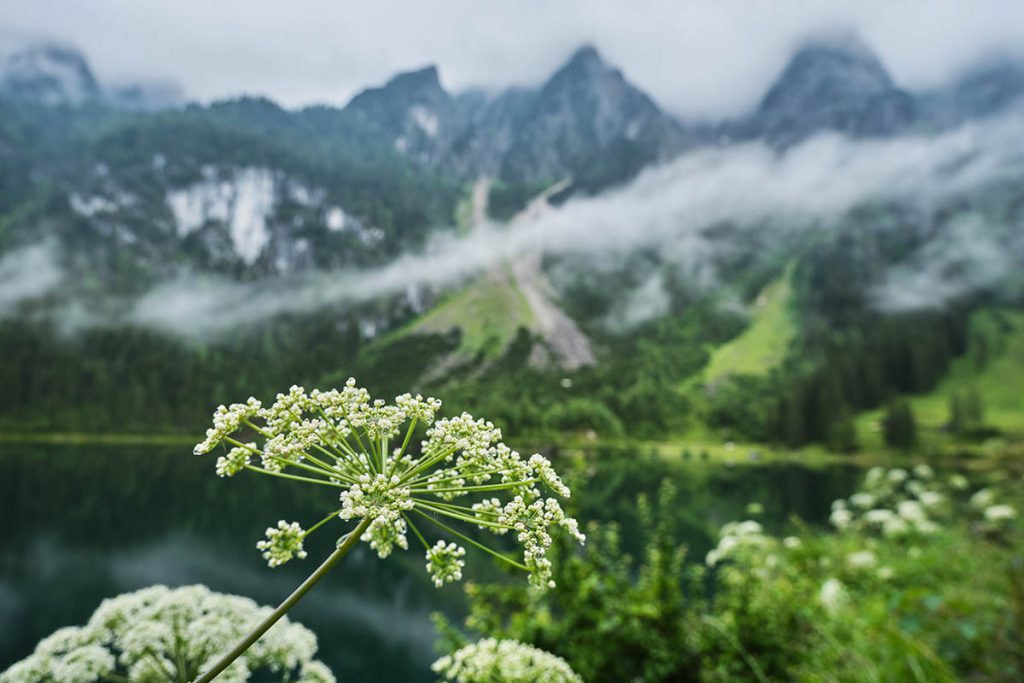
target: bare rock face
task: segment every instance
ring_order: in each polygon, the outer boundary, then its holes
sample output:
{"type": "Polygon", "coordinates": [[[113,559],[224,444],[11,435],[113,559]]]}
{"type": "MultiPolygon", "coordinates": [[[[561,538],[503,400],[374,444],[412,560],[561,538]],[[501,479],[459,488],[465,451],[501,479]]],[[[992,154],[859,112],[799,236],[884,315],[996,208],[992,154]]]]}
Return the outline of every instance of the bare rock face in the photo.
{"type": "Polygon", "coordinates": [[[921,101],[935,125],[945,127],[996,114],[1019,103],[1024,96],[1024,66],[1021,62],[1005,58],[998,58],[974,66],[959,76],[950,87],[923,94],[921,101]]]}
{"type": "Polygon", "coordinates": [[[684,146],[686,136],[683,126],[672,117],[661,111],[650,98],[627,81],[619,70],[607,64],[593,47],[584,46],[534,94],[528,106],[523,109],[514,140],[502,167],[502,177],[527,182],[542,182],[580,174],[587,167],[599,163],[610,153],[619,153],[620,147],[630,147],[650,162],[676,155],[684,146]]]}
{"type": "Polygon", "coordinates": [[[383,86],[364,91],[351,100],[345,111],[360,118],[384,136],[388,144],[414,162],[461,179],[474,179],[484,175],[515,183],[543,184],[583,173],[595,166],[611,167],[607,184],[625,179],[619,168],[631,175],[639,165],[675,156],[685,145],[687,135],[683,126],[625,79],[621,72],[605,63],[593,46],[584,46],[537,89],[514,88],[492,95],[473,90],[454,97],[442,88],[435,67],[398,75],[383,86]],[[630,158],[631,164],[619,163],[620,158],[630,158]]]}
{"type": "Polygon", "coordinates": [[[916,109],[913,97],[895,85],[885,68],[868,48],[855,39],[849,38],[827,42],[812,42],[799,49],[762,100],[757,110],[740,128],[740,137],[761,138],[776,146],[787,147],[820,132],[833,131],[856,137],[884,136],[899,133],[914,124],[916,109]]]}
{"type": "Polygon", "coordinates": [[[368,89],[356,95],[346,107],[346,112],[361,119],[385,137],[387,143],[396,151],[419,164],[430,167],[436,166],[462,127],[462,114],[451,95],[441,86],[436,66],[429,66],[415,71],[398,74],[381,87],[368,89]]]}
{"type": "Polygon", "coordinates": [[[78,105],[85,102],[100,100],[101,88],[84,56],[74,48],[50,43],[44,43],[29,46],[8,56],[0,66],[0,94],[11,98],[35,102],[47,105],[78,105]]]}

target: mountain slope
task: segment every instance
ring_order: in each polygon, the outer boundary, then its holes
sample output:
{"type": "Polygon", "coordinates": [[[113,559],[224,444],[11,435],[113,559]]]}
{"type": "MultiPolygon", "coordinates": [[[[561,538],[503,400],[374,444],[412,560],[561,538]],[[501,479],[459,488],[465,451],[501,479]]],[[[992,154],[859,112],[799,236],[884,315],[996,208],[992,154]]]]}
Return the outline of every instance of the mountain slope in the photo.
{"type": "Polygon", "coordinates": [[[101,88],[88,63],[81,53],[70,47],[53,43],[34,44],[7,56],[0,66],[0,95],[16,99],[36,102],[48,105],[76,105],[99,100],[101,96],[101,88]]]}
{"type": "Polygon", "coordinates": [[[600,434],[679,434],[704,418],[710,433],[799,444],[833,439],[833,426],[897,393],[929,391],[963,352],[968,313],[993,299],[1016,307],[1022,290],[1010,288],[1022,250],[1021,154],[1004,140],[1019,137],[1015,118],[980,120],[1011,108],[1018,97],[1012,68],[968,77],[934,101],[914,94],[910,119],[897,116],[907,95],[864,49],[816,44],[800,51],[747,123],[748,144],[687,152],[703,139],[662,111],[588,47],[537,88],[449,94],[432,67],[403,75],[358,96],[344,109],[318,106],[291,112],[266,99],[248,98],[153,112],[86,102],[54,106],[0,94],[0,279],[57,272],[57,287],[4,288],[0,325],[4,420],[66,418],[76,426],[152,423],[143,408],[156,405],[169,424],[190,425],[196,402],[222,400],[226,391],[272,392],[293,381],[330,383],[356,372],[374,387],[444,391],[524,432],[593,430],[600,434]],[[612,187],[681,151],[685,155],[604,196],[556,204],[567,195],[612,187]],[[875,160],[907,155],[894,189],[878,186],[875,160]],[[488,197],[502,197],[501,216],[527,213],[503,226],[486,220],[488,197]],[[902,135],[962,121],[978,123],[943,136],[902,135]],[[804,147],[796,141],[828,131],[839,135],[804,147]],[[468,277],[458,285],[432,268],[449,268],[468,277]],[[97,421],[91,402],[117,410],[97,421]],[[944,102],[956,106],[946,120],[934,113],[944,102]],[[456,240],[455,222],[470,234],[468,245],[456,240]],[[498,266],[488,257],[494,253],[516,254],[498,266]],[[759,312],[747,317],[725,301],[759,312]],[[534,210],[553,220],[530,223],[534,210]]]}
{"type": "MultiPolygon", "coordinates": [[[[463,286],[416,320],[380,341],[384,346],[410,336],[459,333],[459,345],[435,366],[426,370],[421,380],[428,381],[440,379],[455,369],[476,363],[484,367],[505,355],[522,331],[531,337],[528,364],[534,368],[574,370],[594,364],[596,360],[590,341],[575,322],[556,301],[557,295],[543,270],[540,252],[521,254],[508,262],[501,262],[463,286]]],[[[562,187],[556,185],[534,197],[525,209],[503,226],[503,230],[514,231],[541,217],[550,209],[549,198],[562,187]]],[[[473,205],[468,213],[473,217],[468,230],[495,230],[486,220],[487,182],[477,182],[472,197],[473,205]]]]}
{"type": "Polygon", "coordinates": [[[795,319],[792,286],[793,269],[792,264],[781,277],[764,288],[753,303],[750,323],[744,332],[729,342],[714,349],[702,378],[705,383],[712,386],[719,381],[733,375],[763,376],[782,365],[786,359],[799,332],[799,327],[795,319]]]}
{"type": "Polygon", "coordinates": [[[428,166],[436,166],[462,126],[462,114],[453,99],[441,86],[436,67],[430,66],[422,69],[397,75],[380,88],[372,88],[357,94],[345,108],[346,112],[361,119],[370,127],[376,129],[393,148],[416,163],[428,166]]]}
{"type": "Polygon", "coordinates": [[[528,183],[556,180],[581,173],[586,166],[597,163],[618,145],[633,147],[646,163],[675,156],[683,147],[687,138],[682,125],[659,109],[649,97],[630,84],[618,70],[608,65],[592,46],[584,46],[538,90],[525,112],[502,168],[501,178],[528,183]]]}
{"type": "Polygon", "coordinates": [[[795,53],[781,74],[768,91],[753,114],[738,127],[737,134],[744,138],[761,138],[776,146],[788,147],[820,131],[834,131],[857,137],[891,135],[908,129],[915,123],[915,102],[912,96],[895,85],[891,77],[873,53],[855,38],[809,43],[795,53]]]}
{"type": "Polygon", "coordinates": [[[382,87],[367,89],[353,98],[344,111],[362,119],[382,136],[382,140],[418,164],[467,180],[487,175],[511,183],[538,186],[586,173],[588,169],[601,166],[604,177],[591,176],[588,187],[593,190],[628,179],[646,164],[675,156],[690,141],[684,126],[658,108],[650,98],[628,82],[618,70],[606,64],[594,47],[584,46],[537,89],[514,88],[492,96],[475,90],[454,97],[442,88],[435,67],[398,75],[382,87]],[[628,156],[629,164],[616,162],[628,156]]]}

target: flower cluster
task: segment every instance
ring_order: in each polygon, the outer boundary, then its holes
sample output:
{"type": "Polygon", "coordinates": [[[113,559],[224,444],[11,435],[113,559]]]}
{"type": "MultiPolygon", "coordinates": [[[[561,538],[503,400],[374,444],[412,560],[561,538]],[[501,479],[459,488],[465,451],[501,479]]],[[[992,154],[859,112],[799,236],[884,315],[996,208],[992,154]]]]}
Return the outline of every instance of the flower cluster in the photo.
{"type": "Polygon", "coordinates": [[[833,614],[846,605],[849,599],[847,590],[843,583],[835,578],[828,578],[821,586],[818,597],[820,603],[826,611],[833,614]]]}
{"type": "Polygon", "coordinates": [[[306,534],[305,530],[296,522],[289,523],[284,520],[280,520],[276,528],[268,527],[266,531],[267,540],[257,542],[257,548],[262,551],[262,555],[272,568],[283,564],[294,557],[303,559],[308,555],[303,548],[303,540],[306,534]]]}
{"type": "Polygon", "coordinates": [[[982,488],[974,493],[969,500],[969,505],[975,514],[980,517],[979,524],[985,532],[998,533],[1006,530],[1016,519],[1018,514],[1016,509],[1011,505],[997,502],[997,494],[992,488],[982,488]]]}
{"type": "MultiPolygon", "coordinates": [[[[194,679],[270,611],[246,598],[214,593],[202,586],[189,586],[175,589],[154,586],[103,601],[85,626],[62,628],[40,642],[33,654],[0,674],[0,683],[24,683],[28,681],[53,681],[57,683],[86,683],[115,680],[175,682],[194,679]]],[[[313,658],[317,649],[316,636],[302,625],[283,619],[216,680],[228,683],[247,681],[253,676],[266,681],[269,673],[277,679],[305,683],[335,683],[335,678],[327,667],[313,658]]]]}
{"type": "Polygon", "coordinates": [[[961,473],[940,479],[928,464],[907,468],[871,468],[857,492],[833,503],[830,520],[839,533],[811,533],[777,538],[766,534],[759,523],[751,520],[731,522],[721,527],[718,544],[706,555],[706,565],[715,571],[716,584],[724,595],[737,586],[746,590],[799,591],[827,617],[843,621],[852,617],[862,598],[912,590],[932,578],[920,569],[944,562],[951,544],[964,532],[1008,546],[1012,545],[1017,509],[1005,502],[1011,492],[996,484],[979,489],[961,473]]]}
{"type": "Polygon", "coordinates": [[[465,554],[465,549],[453,543],[445,544],[444,540],[438,540],[434,546],[426,551],[426,568],[436,586],[441,587],[447,582],[454,582],[462,579],[462,569],[465,563],[462,558],[465,554]]]}
{"type": "Polygon", "coordinates": [[[443,680],[459,683],[491,683],[498,680],[504,683],[534,683],[541,681],[548,683],[583,683],[581,679],[563,659],[540,649],[512,640],[498,640],[488,638],[464,647],[449,655],[438,659],[432,666],[433,671],[441,676],[443,680]]]}
{"type": "MultiPolygon", "coordinates": [[[[736,522],[729,522],[720,529],[720,539],[718,545],[707,554],[705,561],[708,567],[713,567],[728,559],[734,559],[749,553],[767,557],[765,551],[775,544],[775,540],[764,534],[761,524],[752,520],[736,522]]],[[[794,541],[799,544],[799,539],[794,538],[786,545],[792,545],[794,541]]]]}
{"type": "Polygon", "coordinates": [[[303,540],[311,533],[334,518],[356,523],[360,538],[384,559],[396,548],[407,551],[409,531],[423,544],[432,581],[439,586],[461,578],[465,546],[473,545],[529,573],[532,586],[551,587],[551,562],[546,558],[555,529],[561,529],[582,544],[586,540],[575,520],[567,516],[556,498],[544,494],[544,489],[566,499],[571,493],[548,459],[537,453],[526,459],[503,443],[501,431],[490,422],[465,414],[437,419],[441,401],[405,393],[390,403],[374,398],[352,378],[340,389],[306,391],[296,385],[266,407],[253,397],[246,402],[218,408],[205,438],[194,450],[200,455],[222,446],[228,451],[217,459],[216,474],[226,477],[249,471],[338,491],[338,506],[307,531],[297,523],[279,522],[257,546],[272,567],[304,555],[303,540]],[[497,552],[451,526],[452,521],[499,535],[510,533],[522,549],[522,561],[497,552]],[[431,546],[419,525],[427,524],[449,540],[431,546]]]}
{"type": "Polygon", "coordinates": [[[833,502],[830,523],[840,531],[856,531],[875,532],[890,538],[932,534],[939,530],[939,522],[946,515],[948,498],[930,466],[919,463],[910,472],[902,468],[885,469],[878,466],[868,471],[862,489],[848,498],[833,502]]]}

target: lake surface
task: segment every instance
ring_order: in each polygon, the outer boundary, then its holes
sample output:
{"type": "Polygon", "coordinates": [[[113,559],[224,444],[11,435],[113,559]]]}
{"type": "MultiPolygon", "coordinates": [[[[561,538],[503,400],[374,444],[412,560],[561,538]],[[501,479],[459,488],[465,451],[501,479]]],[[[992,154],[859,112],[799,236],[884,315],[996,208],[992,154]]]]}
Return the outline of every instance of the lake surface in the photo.
{"type": "MultiPolygon", "coordinates": [[[[38,640],[61,626],[83,624],[102,599],[158,583],[174,586],[201,583],[217,591],[247,596],[271,606],[287,595],[329,551],[334,535],[318,532],[307,545],[309,559],[269,570],[254,546],[266,527],[282,518],[311,524],[337,504],[335,494],[260,476],[215,477],[212,457],[193,457],[188,447],[85,447],[0,444],[0,516],[0,671],[30,653],[38,640]]],[[[620,521],[628,542],[635,519],[636,494],[655,492],[663,480],[672,480],[678,488],[684,539],[698,561],[711,546],[716,529],[726,521],[745,517],[745,505],[753,500],[764,504],[766,525],[779,528],[792,514],[812,523],[823,523],[833,499],[851,494],[859,479],[859,471],[847,465],[816,469],[787,464],[721,466],[702,462],[672,462],[608,450],[572,460],[581,482],[573,489],[579,520],[620,521]]],[[[430,614],[439,610],[457,617],[462,609],[461,587],[433,588],[424,570],[422,552],[397,553],[382,562],[362,544],[304,599],[289,615],[318,634],[321,658],[341,680],[432,681],[428,666],[436,656],[430,614]]],[[[480,553],[468,557],[467,576],[479,580],[502,576],[480,553]]]]}

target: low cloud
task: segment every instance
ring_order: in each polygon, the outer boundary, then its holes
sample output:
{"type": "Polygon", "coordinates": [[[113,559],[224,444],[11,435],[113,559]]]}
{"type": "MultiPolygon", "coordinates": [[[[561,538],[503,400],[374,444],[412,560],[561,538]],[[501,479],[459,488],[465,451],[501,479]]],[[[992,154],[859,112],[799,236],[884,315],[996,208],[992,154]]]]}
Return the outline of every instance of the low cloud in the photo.
{"type": "MultiPolygon", "coordinates": [[[[716,242],[706,234],[708,227],[728,223],[746,230],[774,230],[780,238],[787,230],[834,229],[849,210],[866,202],[898,202],[926,214],[950,199],[1002,179],[1024,177],[1024,115],[1017,113],[938,135],[914,135],[891,140],[857,141],[831,134],[812,139],[782,155],[759,143],[696,151],[666,165],[649,169],[628,186],[590,198],[581,198],[510,226],[486,225],[466,237],[438,237],[422,252],[403,255],[385,267],[361,271],[352,270],[247,285],[215,277],[182,277],[151,290],[134,305],[128,317],[136,323],[189,336],[207,336],[282,313],[349,306],[421,288],[452,287],[500,262],[536,252],[599,259],[653,246],[694,282],[708,287],[716,283],[711,265],[717,252],[736,245],[716,242]]],[[[877,293],[881,306],[898,307],[943,303],[947,297],[982,283],[972,275],[942,289],[924,284],[945,257],[970,253],[972,268],[998,274],[1007,268],[1005,247],[986,234],[977,219],[920,252],[919,264],[907,263],[877,293]]]]}
{"type": "Polygon", "coordinates": [[[58,261],[56,249],[47,244],[37,244],[17,249],[0,256],[0,317],[14,314],[22,302],[43,295],[58,285],[63,280],[63,271],[58,261]]]}
{"type": "MultiPolygon", "coordinates": [[[[323,272],[246,284],[214,275],[185,274],[156,286],[131,303],[116,307],[120,312],[92,322],[131,323],[193,339],[212,338],[281,314],[332,308],[344,310],[385,297],[456,286],[502,262],[530,254],[571,255],[585,262],[609,264],[637,249],[652,249],[695,287],[717,285],[716,256],[744,246],[745,240],[780,241],[793,231],[835,230],[852,208],[868,203],[896,202],[926,217],[955,198],[970,195],[1003,180],[1018,182],[1024,175],[1024,110],[973,124],[943,134],[906,136],[888,140],[857,141],[828,133],[781,154],[758,142],[696,151],[665,165],[649,169],[628,185],[590,198],[580,198],[510,225],[484,225],[463,238],[449,233],[433,240],[421,252],[404,254],[382,268],[323,272]],[[715,238],[707,228],[719,225],[734,226],[728,238],[715,238]]],[[[1020,220],[1005,217],[984,218],[968,205],[966,215],[922,245],[912,259],[894,269],[873,294],[880,308],[899,309],[935,305],[973,289],[991,287],[1024,259],[1020,225],[991,225],[992,221],[1020,220]]],[[[37,297],[60,285],[62,276],[52,247],[36,244],[0,258],[0,314],[10,314],[24,300],[37,297]]],[[[635,292],[638,312],[654,315],[664,306],[663,285],[653,278],[635,292]]],[[[91,321],[87,310],[111,310],[111,302],[72,301],[67,318],[83,326],[91,321]]]]}
{"type": "Polygon", "coordinates": [[[1018,222],[1012,231],[1013,236],[1007,241],[996,240],[978,215],[967,215],[956,220],[949,231],[925,244],[905,263],[889,270],[883,282],[873,290],[872,298],[878,308],[892,312],[916,310],[935,307],[970,293],[1012,286],[1006,279],[1017,273],[1024,258],[1024,222],[1018,222]]]}
{"type": "Polygon", "coordinates": [[[739,114],[755,105],[798,44],[810,35],[839,30],[856,31],[877,51],[901,84],[925,88],[952,76],[974,60],[1000,50],[1018,51],[1024,42],[1024,3],[1015,0],[831,0],[827,2],[743,0],[711,2],[592,0],[493,2],[450,0],[420,3],[392,0],[358,3],[307,0],[297,12],[291,4],[244,0],[153,2],[130,0],[93,0],[87,3],[62,0],[7,0],[0,8],[0,26],[27,37],[53,37],[79,44],[89,55],[103,80],[174,78],[194,96],[205,100],[243,94],[265,94],[291,106],[320,102],[342,104],[362,88],[383,82],[397,71],[437,62],[448,86],[458,89],[473,85],[494,88],[540,82],[583,42],[592,42],[664,106],[688,118],[739,114]]]}

